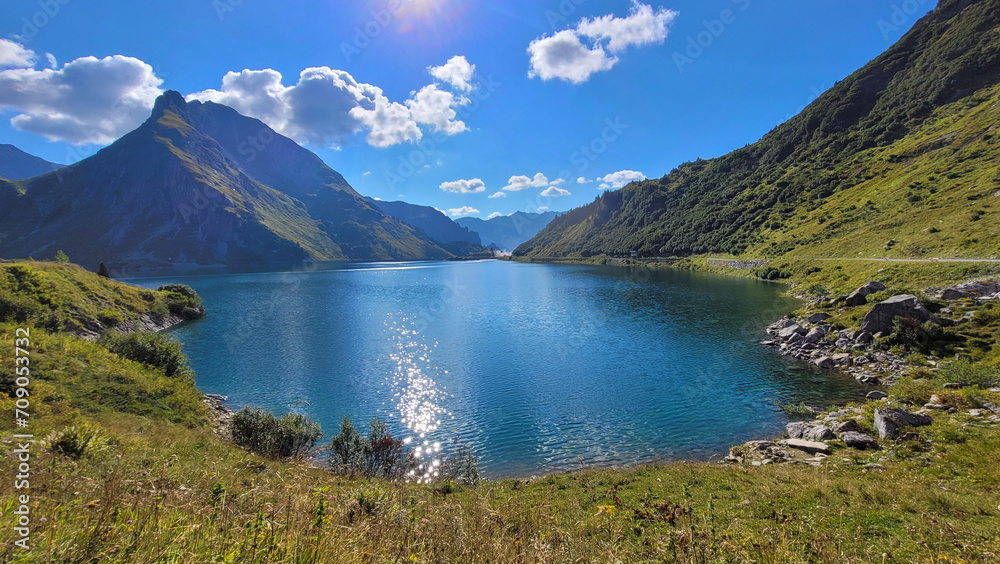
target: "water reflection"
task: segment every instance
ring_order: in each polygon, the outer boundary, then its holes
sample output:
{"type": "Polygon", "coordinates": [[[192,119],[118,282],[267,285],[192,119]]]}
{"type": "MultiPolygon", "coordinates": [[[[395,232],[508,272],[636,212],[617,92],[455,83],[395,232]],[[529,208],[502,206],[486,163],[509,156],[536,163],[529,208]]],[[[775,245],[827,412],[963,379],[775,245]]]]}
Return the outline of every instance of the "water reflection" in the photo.
{"type": "Polygon", "coordinates": [[[388,356],[394,365],[393,373],[387,377],[395,402],[399,422],[411,433],[403,439],[404,444],[410,445],[417,465],[409,474],[411,478],[419,482],[430,481],[439,475],[441,462],[441,442],[435,439],[435,433],[439,428],[443,417],[454,418],[442,405],[450,396],[444,388],[435,381],[434,375],[449,373],[435,365],[431,360],[432,353],[438,345],[436,341],[429,345],[415,328],[415,320],[402,314],[388,314],[384,323],[395,351],[388,356]]]}

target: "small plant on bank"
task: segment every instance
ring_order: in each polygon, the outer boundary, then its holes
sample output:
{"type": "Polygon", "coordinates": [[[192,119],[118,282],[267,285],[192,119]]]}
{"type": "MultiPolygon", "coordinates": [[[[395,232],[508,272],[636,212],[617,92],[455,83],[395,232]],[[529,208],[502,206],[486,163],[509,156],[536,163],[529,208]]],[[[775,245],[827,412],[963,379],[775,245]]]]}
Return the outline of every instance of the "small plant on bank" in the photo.
{"type": "Polygon", "coordinates": [[[179,342],[162,334],[145,331],[138,331],[122,335],[111,334],[105,337],[99,342],[110,351],[122,357],[163,371],[167,377],[192,377],[192,372],[179,342]]]}
{"type": "Polygon", "coordinates": [[[231,424],[231,430],[233,441],[240,446],[262,456],[277,459],[299,458],[310,453],[322,434],[320,425],[305,415],[289,413],[279,417],[258,407],[244,407],[234,415],[231,424]]]}
{"type": "Polygon", "coordinates": [[[1000,386],[1000,370],[983,364],[973,364],[966,360],[956,360],[943,366],[940,370],[941,377],[947,382],[956,383],[966,386],[977,386],[982,389],[1000,386]]]}
{"type": "Polygon", "coordinates": [[[361,435],[347,416],[342,421],[339,432],[331,442],[330,465],[334,472],[372,477],[380,477],[388,479],[397,479],[402,477],[415,465],[412,455],[404,449],[404,443],[390,434],[385,422],[378,417],[374,417],[369,426],[369,433],[367,437],[361,435]]]}
{"type": "Polygon", "coordinates": [[[100,451],[109,444],[108,439],[96,430],[84,424],[67,427],[50,433],[43,441],[44,448],[49,452],[62,455],[73,459],[78,460],[86,454],[100,451]]]}

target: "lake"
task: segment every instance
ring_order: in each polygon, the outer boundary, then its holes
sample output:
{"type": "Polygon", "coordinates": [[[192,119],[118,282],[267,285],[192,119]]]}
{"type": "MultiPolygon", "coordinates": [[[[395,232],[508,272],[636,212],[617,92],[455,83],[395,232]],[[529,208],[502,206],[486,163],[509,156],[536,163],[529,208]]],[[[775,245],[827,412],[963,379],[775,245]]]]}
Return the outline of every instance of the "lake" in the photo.
{"type": "Polygon", "coordinates": [[[226,395],[232,408],[253,404],[281,413],[294,409],[320,421],[329,441],[345,415],[364,428],[374,414],[386,419],[393,433],[420,448],[425,460],[438,459],[462,444],[471,446],[486,477],[533,475],[594,465],[622,465],[659,460],[708,459],[745,440],[780,435],[786,419],[776,402],[819,404],[863,397],[864,390],[850,377],[810,368],[759,344],[767,325],[796,308],[796,301],[781,296],[782,285],[671,269],[526,264],[502,261],[344,264],[334,268],[296,272],[141,278],[129,282],[152,288],[165,283],[189,283],[205,300],[208,316],[171,331],[184,345],[203,391],[226,395]]]}

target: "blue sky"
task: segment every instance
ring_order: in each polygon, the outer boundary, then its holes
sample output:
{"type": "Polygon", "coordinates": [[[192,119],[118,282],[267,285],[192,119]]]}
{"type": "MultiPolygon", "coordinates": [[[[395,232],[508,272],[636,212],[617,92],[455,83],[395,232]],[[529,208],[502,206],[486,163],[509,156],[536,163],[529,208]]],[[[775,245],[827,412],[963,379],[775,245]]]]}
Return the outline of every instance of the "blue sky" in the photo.
{"type": "Polygon", "coordinates": [[[657,178],[684,161],[717,156],[756,140],[805,106],[817,95],[885,50],[934,5],[930,0],[822,0],[803,2],[768,0],[550,0],[534,1],[384,0],[268,2],[261,0],[180,0],[152,8],[148,3],[99,0],[6,1],[0,6],[1,36],[0,69],[0,140],[56,162],[67,163],[90,154],[143,118],[155,93],[164,89],[229,103],[306,144],[364,195],[408,201],[477,216],[543,208],[564,210],[587,203],[606,189],[638,175],[657,178]],[[269,72],[238,75],[227,89],[222,77],[245,69],[269,72]],[[300,71],[314,67],[309,84],[299,81],[300,71]]]}

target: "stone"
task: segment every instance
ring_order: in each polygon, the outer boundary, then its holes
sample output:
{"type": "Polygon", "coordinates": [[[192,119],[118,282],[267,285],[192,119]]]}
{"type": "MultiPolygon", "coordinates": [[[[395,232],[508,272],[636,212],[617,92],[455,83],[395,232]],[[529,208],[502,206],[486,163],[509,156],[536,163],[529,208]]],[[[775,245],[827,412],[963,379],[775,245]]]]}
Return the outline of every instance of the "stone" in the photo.
{"type": "Polygon", "coordinates": [[[817,324],[822,322],[832,317],[828,314],[823,312],[819,312],[813,314],[806,319],[806,321],[812,324],[817,324]]]}
{"type": "Polygon", "coordinates": [[[923,406],[923,409],[929,410],[946,411],[950,410],[951,408],[950,406],[938,403],[928,403],[923,406]]]}
{"type": "Polygon", "coordinates": [[[872,281],[852,292],[845,300],[845,304],[852,307],[864,305],[867,303],[867,296],[874,293],[887,289],[884,285],[876,281],[872,281]]]}
{"type": "Polygon", "coordinates": [[[871,344],[874,340],[872,333],[864,331],[860,331],[857,335],[853,340],[860,344],[871,344]]]}
{"type": "Polygon", "coordinates": [[[861,328],[864,332],[890,334],[893,329],[893,321],[898,317],[902,317],[914,319],[921,323],[932,319],[933,317],[929,310],[920,303],[916,296],[908,294],[904,294],[891,297],[875,305],[871,311],[864,318],[861,328]]]}
{"type": "Polygon", "coordinates": [[[984,403],[983,403],[982,407],[989,410],[990,411],[995,414],[1000,414],[1000,407],[999,407],[995,404],[991,402],[986,402],[984,403]]]}
{"type": "Polygon", "coordinates": [[[808,441],[818,442],[835,439],[836,437],[832,430],[824,426],[816,425],[818,426],[813,426],[804,432],[801,438],[808,441]]]}
{"type": "Polygon", "coordinates": [[[919,440],[920,436],[918,433],[913,432],[905,433],[898,438],[897,441],[898,442],[914,441],[919,440]]]}
{"type": "Polygon", "coordinates": [[[861,429],[856,420],[851,419],[835,423],[832,428],[833,432],[838,436],[850,432],[860,432],[861,429]]]}
{"type": "Polygon", "coordinates": [[[895,438],[898,434],[899,427],[930,425],[933,420],[929,416],[911,413],[903,409],[897,408],[882,407],[875,410],[875,428],[881,439],[888,439],[895,438]]]}
{"type": "Polygon", "coordinates": [[[1000,291],[1000,283],[996,282],[981,282],[977,281],[964,283],[947,289],[942,293],[942,299],[947,300],[957,300],[967,298],[973,298],[991,296],[1000,291]]]}
{"type": "Polygon", "coordinates": [[[872,401],[876,401],[887,398],[889,396],[885,392],[879,391],[871,391],[866,395],[866,399],[872,401]]]}
{"type": "Polygon", "coordinates": [[[811,426],[805,422],[791,422],[786,425],[785,430],[789,437],[795,439],[801,439],[803,435],[811,426]]]}
{"type": "Polygon", "coordinates": [[[873,463],[869,463],[864,466],[865,469],[874,470],[886,470],[886,467],[884,465],[873,463]]]}
{"type": "Polygon", "coordinates": [[[958,383],[946,383],[941,387],[944,389],[960,389],[964,386],[958,383]]]}
{"type": "Polygon", "coordinates": [[[787,344],[795,344],[803,340],[804,338],[802,334],[798,333],[793,333],[787,340],[787,344]]]}
{"type": "Polygon", "coordinates": [[[972,417],[980,417],[984,415],[988,411],[981,409],[969,409],[968,414],[972,417]]]}
{"type": "Polygon", "coordinates": [[[828,369],[833,368],[834,364],[833,360],[829,357],[825,356],[821,356],[813,361],[813,363],[820,368],[824,369],[828,369]]]}
{"type": "Polygon", "coordinates": [[[809,441],[800,439],[788,439],[780,442],[781,444],[793,448],[804,451],[811,454],[815,454],[819,453],[826,454],[830,454],[830,447],[826,443],[809,441]]]}
{"type": "Polygon", "coordinates": [[[808,332],[806,329],[797,324],[793,323],[793,324],[782,329],[778,333],[778,338],[788,339],[796,334],[800,335],[804,335],[808,332]]]}
{"type": "Polygon", "coordinates": [[[820,328],[816,327],[808,332],[803,339],[803,342],[811,344],[820,341],[827,333],[820,328]]]}
{"type": "Polygon", "coordinates": [[[869,435],[855,431],[849,431],[840,435],[839,439],[843,440],[848,447],[855,448],[861,450],[865,450],[869,449],[876,450],[880,448],[878,441],[869,435]]]}
{"type": "Polygon", "coordinates": [[[861,375],[857,376],[856,380],[866,384],[877,386],[881,385],[881,382],[877,375],[870,373],[862,373],[861,375]]]}
{"type": "Polygon", "coordinates": [[[774,329],[778,331],[797,324],[792,319],[785,317],[770,326],[774,329]]]}
{"type": "Polygon", "coordinates": [[[851,362],[852,356],[850,353],[837,353],[839,354],[834,354],[831,358],[834,364],[839,365],[847,364],[851,362]]]}

